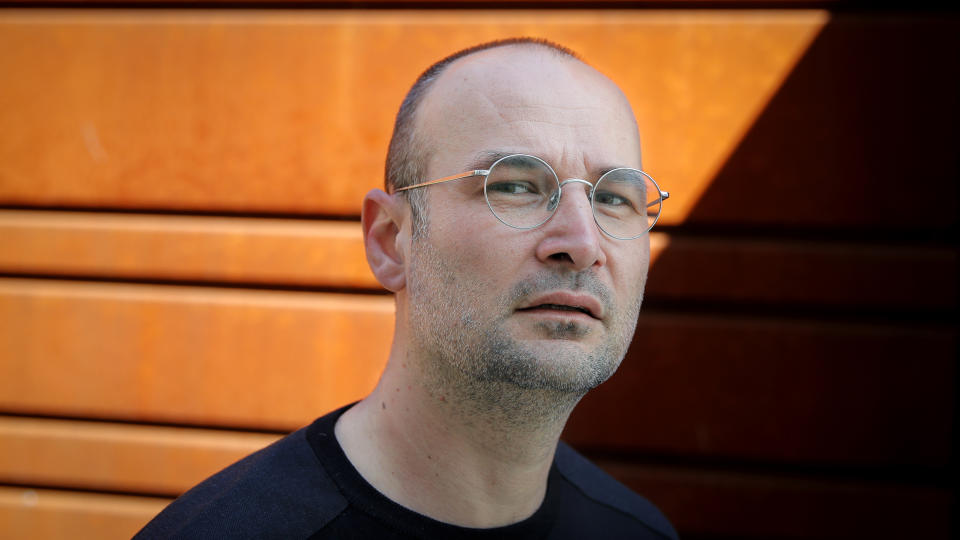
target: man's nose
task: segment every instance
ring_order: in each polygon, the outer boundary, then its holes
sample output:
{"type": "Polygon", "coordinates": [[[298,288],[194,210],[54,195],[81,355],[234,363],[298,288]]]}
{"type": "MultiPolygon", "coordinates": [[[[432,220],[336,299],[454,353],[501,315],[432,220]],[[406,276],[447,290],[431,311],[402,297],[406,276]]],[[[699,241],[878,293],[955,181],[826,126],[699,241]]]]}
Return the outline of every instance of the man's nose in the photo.
{"type": "Polygon", "coordinates": [[[563,182],[561,189],[562,195],[557,202],[558,207],[548,222],[543,225],[544,235],[537,248],[537,258],[546,263],[559,263],[569,266],[572,270],[581,271],[596,265],[603,266],[606,262],[605,252],[601,249],[602,234],[595,221],[589,195],[592,185],[585,180],[571,179],[563,182]]]}

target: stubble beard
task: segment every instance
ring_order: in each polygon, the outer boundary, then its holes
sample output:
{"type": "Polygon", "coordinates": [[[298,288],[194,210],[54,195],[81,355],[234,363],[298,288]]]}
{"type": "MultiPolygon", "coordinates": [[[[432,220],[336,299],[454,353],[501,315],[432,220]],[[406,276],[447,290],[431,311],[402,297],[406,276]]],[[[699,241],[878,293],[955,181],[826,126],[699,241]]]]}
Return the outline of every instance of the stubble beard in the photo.
{"type": "Polygon", "coordinates": [[[509,291],[502,292],[486,311],[482,306],[491,305],[490,294],[498,294],[493,285],[484,282],[482,274],[471,279],[456,274],[426,237],[417,238],[409,281],[411,329],[422,357],[419,362],[431,387],[461,401],[460,405],[489,412],[515,413],[516,422],[537,421],[548,417],[562,422],[582,396],[609,378],[618,368],[632,337],[642,297],[642,289],[629,309],[617,311],[611,291],[591,272],[547,271],[519,282],[509,291]],[[509,331],[514,306],[537,293],[559,289],[583,291],[594,295],[603,303],[608,317],[604,322],[605,338],[590,350],[582,348],[583,339],[601,329],[573,322],[540,321],[535,325],[542,338],[529,345],[515,338],[509,331]]]}

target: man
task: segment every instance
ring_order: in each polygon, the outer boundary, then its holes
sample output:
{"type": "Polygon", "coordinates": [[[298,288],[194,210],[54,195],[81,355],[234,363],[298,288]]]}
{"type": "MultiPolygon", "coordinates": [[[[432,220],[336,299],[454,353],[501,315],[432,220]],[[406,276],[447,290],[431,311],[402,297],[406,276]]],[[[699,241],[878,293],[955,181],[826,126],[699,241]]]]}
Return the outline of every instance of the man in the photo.
{"type": "Polygon", "coordinates": [[[557,45],[531,40],[511,40],[477,46],[437,63],[420,77],[400,109],[387,161],[386,191],[372,190],[364,199],[362,224],[367,257],[375,276],[396,298],[395,336],[387,366],[376,389],[362,401],[321,418],[312,425],[224,470],[178,499],[140,533],[140,537],[415,538],[676,538],[671,526],[658,510],[557,441],[567,418],[580,398],[615,372],[633,336],[645,284],[649,255],[648,231],[657,218],[664,193],[640,170],[640,147],[636,124],[627,100],[613,83],[557,45]]]}

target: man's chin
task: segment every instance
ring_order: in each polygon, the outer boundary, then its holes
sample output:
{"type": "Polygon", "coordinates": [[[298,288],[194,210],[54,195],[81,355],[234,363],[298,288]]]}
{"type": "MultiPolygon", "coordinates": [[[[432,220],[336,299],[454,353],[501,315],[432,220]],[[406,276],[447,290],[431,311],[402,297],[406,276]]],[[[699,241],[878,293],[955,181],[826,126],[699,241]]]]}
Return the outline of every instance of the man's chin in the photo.
{"type": "Polygon", "coordinates": [[[513,318],[511,333],[519,339],[533,341],[544,340],[548,341],[552,340],[582,342],[587,342],[602,335],[604,328],[600,322],[595,319],[584,317],[543,317],[520,315],[522,316],[513,318]]]}
{"type": "Polygon", "coordinates": [[[559,389],[584,393],[602,383],[614,373],[619,366],[623,355],[612,354],[608,347],[575,339],[550,338],[526,342],[526,347],[537,360],[542,379],[550,382],[549,386],[559,389]]]}
{"type": "Polygon", "coordinates": [[[548,340],[554,340],[573,341],[577,342],[584,341],[589,335],[593,333],[593,329],[585,325],[578,321],[571,321],[538,321],[535,325],[536,333],[548,340]]]}

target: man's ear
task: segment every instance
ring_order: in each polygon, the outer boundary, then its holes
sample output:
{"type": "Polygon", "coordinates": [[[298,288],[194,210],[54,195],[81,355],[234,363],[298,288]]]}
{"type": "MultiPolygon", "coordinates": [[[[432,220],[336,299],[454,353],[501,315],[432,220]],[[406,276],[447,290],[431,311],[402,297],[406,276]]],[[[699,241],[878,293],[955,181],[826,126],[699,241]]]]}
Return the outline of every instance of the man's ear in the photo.
{"type": "Polygon", "coordinates": [[[379,189],[373,189],[364,197],[362,211],[362,226],[366,256],[369,265],[376,278],[384,287],[393,292],[397,292],[405,287],[405,279],[404,254],[402,250],[402,243],[398,241],[405,215],[406,205],[402,204],[399,197],[392,196],[379,189]]]}

